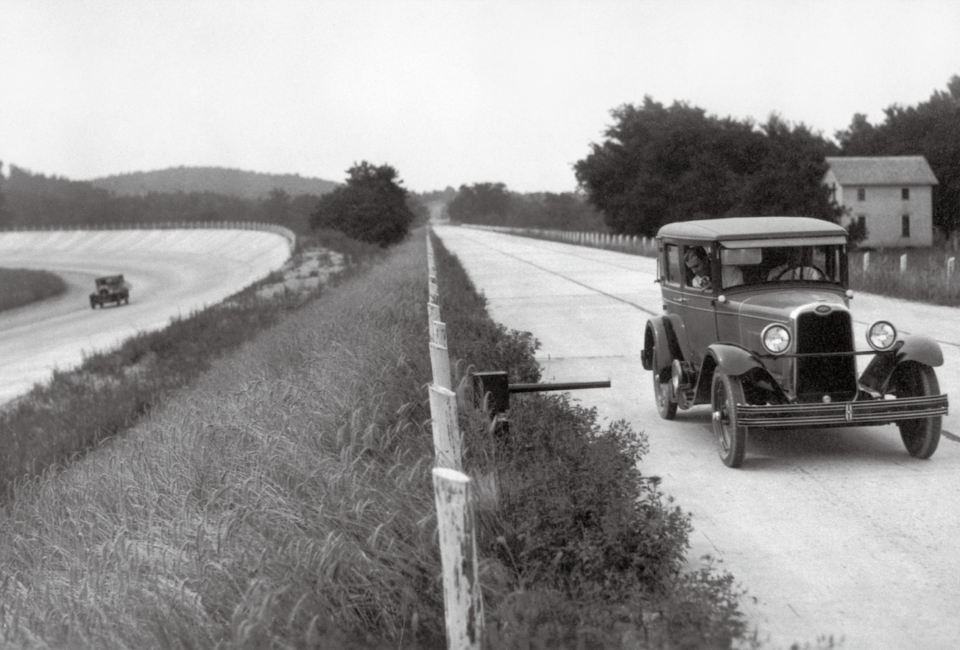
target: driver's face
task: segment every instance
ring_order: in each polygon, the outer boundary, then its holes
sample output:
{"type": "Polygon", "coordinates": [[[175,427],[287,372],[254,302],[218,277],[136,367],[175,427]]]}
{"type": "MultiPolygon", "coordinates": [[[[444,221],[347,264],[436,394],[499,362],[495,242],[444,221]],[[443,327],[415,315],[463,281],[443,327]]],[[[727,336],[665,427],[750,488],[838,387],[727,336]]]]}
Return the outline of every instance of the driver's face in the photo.
{"type": "Polygon", "coordinates": [[[695,275],[700,276],[705,275],[706,267],[704,261],[696,257],[694,257],[687,262],[687,265],[690,270],[694,272],[695,275]]]}

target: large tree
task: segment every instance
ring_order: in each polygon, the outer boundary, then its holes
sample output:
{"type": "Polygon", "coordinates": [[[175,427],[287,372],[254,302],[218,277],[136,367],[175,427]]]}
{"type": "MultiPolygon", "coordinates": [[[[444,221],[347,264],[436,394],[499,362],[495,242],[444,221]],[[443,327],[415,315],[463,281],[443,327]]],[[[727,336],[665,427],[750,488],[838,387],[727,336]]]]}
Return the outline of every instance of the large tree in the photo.
{"type": "Polygon", "coordinates": [[[884,110],[885,118],[882,124],[872,125],[864,114],[855,114],[849,128],[836,134],[843,155],[859,156],[921,155],[926,158],[939,182],[934,192],[933,209],[933,223],[948,233],[960,229],[960,76],[954,75],[948,82],[946,90],[935,91],[927,102],[920,103],[915,107],[890,106],[884,110]]]}
{"type": "Polygon", "coordinates": [[[378,244],[384,247],[399,242],[405,238],[415,217],[407,203],[408,191],[400,185],[396,169],[388,165],[375,166],[365,161],[346,170],[348,177],[345,184],[320,197],[317,207],[311,216],[310,224],[313,229],[325,228],[339,231],[354,239],[378,244]]]}
{"type": "Polygon", "coordinates": [[[574,166],[578,181],[592,204],[602,211],[608,227],[615,233],[653,235],[665,223],[701,218],[743,215],[803,214],[828,219],[835,218],[827,194],[820,189],[827,143],[803,126],[791,127],[775,116],[759,129],[752,122],[710,116],[702,109],[677,101],[668,108],[646,96],[641,106],[625,105],[611,112],[616,122],[605,131],[606,141],[592,145],[590,154],[574,166]]]}
{"type": "Polygon", "coordinates": [[[770,216],[808,216],[836,222],[844,210],[834,202],[830,188],[823,184],[823,178],[828,169],[825,157],[836,153],[836,147],[802,124],[792,126],[773,114],[761,128],[764,144],[762,157],[758,161],[757,169],[746,180],[742,202],[732,212],[747,215],[770,216]]]}

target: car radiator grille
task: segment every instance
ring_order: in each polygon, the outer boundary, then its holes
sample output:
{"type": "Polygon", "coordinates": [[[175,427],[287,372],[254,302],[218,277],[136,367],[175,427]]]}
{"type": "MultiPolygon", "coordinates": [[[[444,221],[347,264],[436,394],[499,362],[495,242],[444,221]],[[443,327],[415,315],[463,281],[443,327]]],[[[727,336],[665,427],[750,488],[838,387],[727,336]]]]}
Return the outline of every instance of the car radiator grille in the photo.
{"type": "MultiPolygon", "coordinates": [[[[798,357],[796,365],[796,393],[798,402],[821,402],[826,395],[832,400],[851,400],[857,394],[856,361],[854,355],[836,354],[829,356],[798,357]]],[[[799,355],[854,352],[851,318],[849,312],[842,310],[833,310],[828,313],[804,312],[797,317],[797,337],[796,350],[799,355]]]]}

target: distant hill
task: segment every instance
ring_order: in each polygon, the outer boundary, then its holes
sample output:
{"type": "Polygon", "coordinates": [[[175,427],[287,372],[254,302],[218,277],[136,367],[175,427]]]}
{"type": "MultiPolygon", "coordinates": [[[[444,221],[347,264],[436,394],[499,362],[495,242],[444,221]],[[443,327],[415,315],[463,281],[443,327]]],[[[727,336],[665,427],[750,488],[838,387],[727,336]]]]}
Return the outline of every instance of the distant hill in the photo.
{"type": "Polygon", "coordinates": [[[278,175],[215,167],[187,167],[181,166],[157,171],[139,172],[109,176],[91,180],[93,186],[111,191],[117,195],[144,195],[151,192],[167,193],[184,192],[209,192],[248,199],[264,198],[275,188],[281,189],[291,196],[306,194],[321,195],[337,187],[339,183],[316,178],[302,177],[296,174],[278,175]]]}

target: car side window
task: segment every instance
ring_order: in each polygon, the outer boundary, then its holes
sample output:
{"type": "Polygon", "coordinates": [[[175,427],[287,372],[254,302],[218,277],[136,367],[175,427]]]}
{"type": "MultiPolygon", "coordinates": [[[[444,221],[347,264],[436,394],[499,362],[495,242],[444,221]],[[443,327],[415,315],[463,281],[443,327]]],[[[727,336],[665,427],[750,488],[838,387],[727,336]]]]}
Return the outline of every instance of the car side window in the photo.
{"type": "Polygon", "coordinates": [[[665,266],[663,270],[664,274],[664,281],[673,284],[679,284],[682,276],[679,253],[679,247],[674,244],[667,244],[664,249],[665,266]]]}

